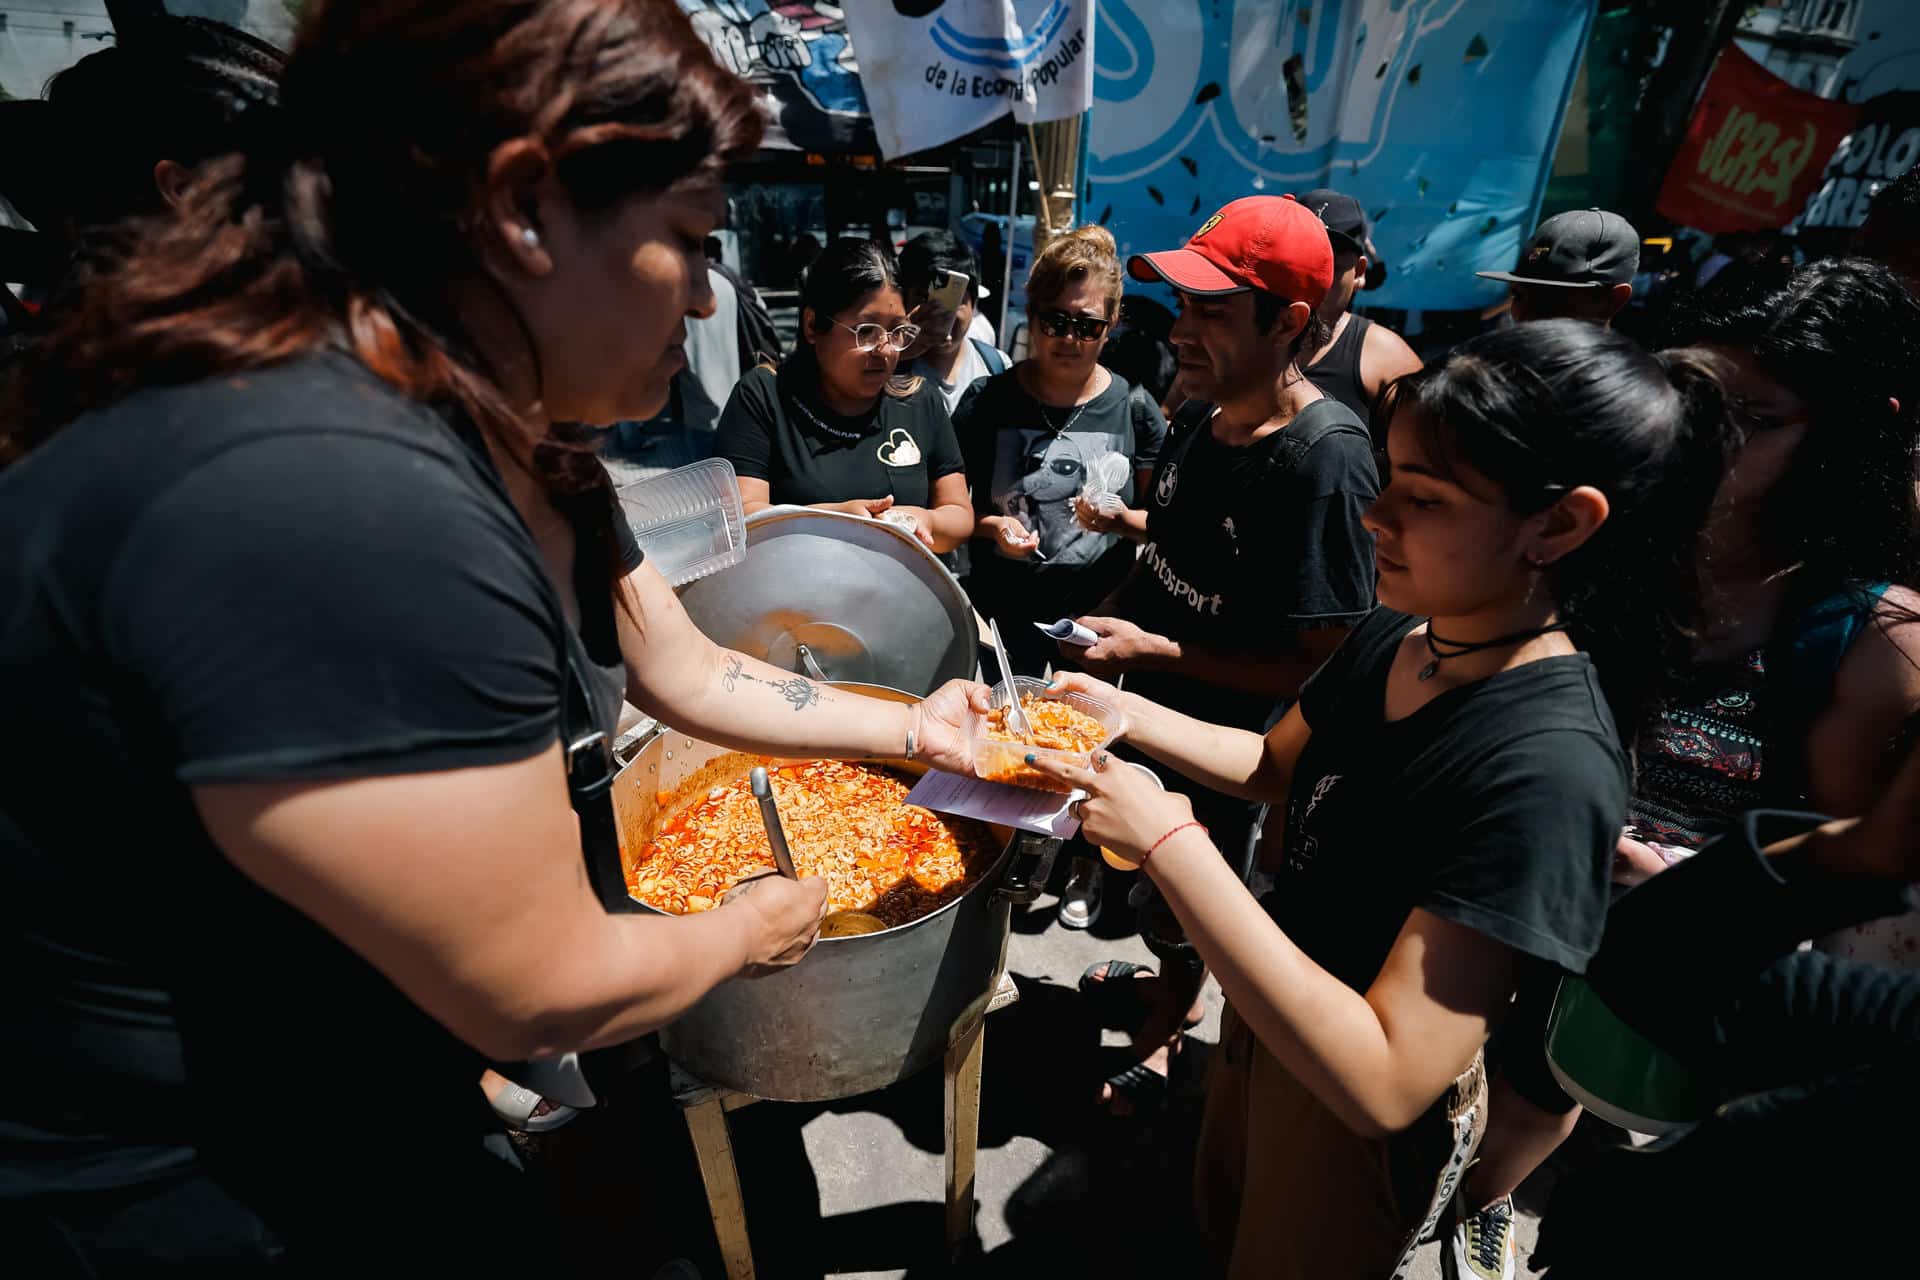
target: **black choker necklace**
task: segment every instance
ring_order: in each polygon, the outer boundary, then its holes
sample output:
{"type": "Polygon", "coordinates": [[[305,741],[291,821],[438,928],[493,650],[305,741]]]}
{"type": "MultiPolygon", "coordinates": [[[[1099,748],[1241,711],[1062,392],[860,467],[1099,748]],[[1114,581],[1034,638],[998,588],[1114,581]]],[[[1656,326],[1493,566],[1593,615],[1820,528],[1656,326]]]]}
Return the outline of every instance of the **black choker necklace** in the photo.
{"type": "Polygon", "coordinates": [[[1417,679],[1423,683],[1436,674],[1442,661],[1476,652],[1517,644],[1545,634],[1566,630],[1570,624],[1563,622],[1517,632],[1480,642],[1457,642],[1438,637],[1432,629],[1431,619],[1427,619],[1428,628],[1423,637],[1432,659],[1418,672],[1417,679]]]}

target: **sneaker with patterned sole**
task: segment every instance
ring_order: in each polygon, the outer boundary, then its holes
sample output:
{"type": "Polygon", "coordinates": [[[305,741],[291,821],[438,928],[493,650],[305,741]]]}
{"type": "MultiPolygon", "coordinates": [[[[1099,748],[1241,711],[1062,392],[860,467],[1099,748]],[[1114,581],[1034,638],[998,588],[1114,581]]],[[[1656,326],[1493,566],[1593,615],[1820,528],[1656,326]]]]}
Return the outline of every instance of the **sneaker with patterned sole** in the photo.
{"type": "Polygon", "coordinates": [[[1478,1212],[1462,1214],[1458,1219],[1447,1245],[1444,1271],[1456,1280],[1515,1280],[1517,1249],[1514,1232],[1514,1211],[1511,1197],[1503,1197],[1478,1212]]]}

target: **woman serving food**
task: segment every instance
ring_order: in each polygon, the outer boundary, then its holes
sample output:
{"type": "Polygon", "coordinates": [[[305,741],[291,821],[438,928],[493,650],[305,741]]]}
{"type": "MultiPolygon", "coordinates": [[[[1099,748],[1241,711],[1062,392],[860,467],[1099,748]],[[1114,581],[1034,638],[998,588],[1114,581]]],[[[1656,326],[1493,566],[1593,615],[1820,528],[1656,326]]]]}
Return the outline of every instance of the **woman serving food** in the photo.
{"type": "Polygon", "coordinates": [[[183,1270],[295,1267],[330,1275],[373,1257],[449,1270],[549,1272],[537,1206],[510,1163],[482,1146],[499,1124],[474,1084],[483,1064],[620,1043],[665,1023],[727,978],[804,955],[824,910],[823,881],[767,879],[686,918],[607,914],[587,885],[560,732],[571,685],[605,718],[608,672],[642,708],[700,738],[762,754],[914,758],[966,769],[967,695],[951,689],[916,707],[858,699],[717,648],[699,633],[632,542],[602,469],[571,426],[650,417],[683,363],[684,319],[712,312],[702,245],[722,209],[721,166],[755,149],[762,126],[752,89],[721,68],[668,0],[338,4],[314,9],[288,62],[279,113],[247,121],[247,152],[210,162],[170,211],[138,226],[119,254],[90,265],[10,390],[0,451],[0,697],[17,738],[39,746],[0,777],[0,899],[33,905],[3,926],[17,1001],[5,1024],[13,1084],[0,1126],[0,1227],[25,1275],[118,1274],[164,1260],[183,1270]],[[342,1137],[374,1099],[337,1102],[341,1050],[373,1055],[377,1095],[406,1107],[372,1152],[342,1137]]]}

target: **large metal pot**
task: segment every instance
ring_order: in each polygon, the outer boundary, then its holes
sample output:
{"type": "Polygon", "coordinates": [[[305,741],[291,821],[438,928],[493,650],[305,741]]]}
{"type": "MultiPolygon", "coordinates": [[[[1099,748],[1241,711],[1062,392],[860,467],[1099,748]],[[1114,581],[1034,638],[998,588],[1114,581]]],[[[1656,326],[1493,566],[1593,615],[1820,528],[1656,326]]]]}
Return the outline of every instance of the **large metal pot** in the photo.
{"type": "MultiPolygon", "coordinates": [[[[1059,841],[997,829],[1006,842],[998,861],[963,896],[919,920],[874,934],[823,939],[797,964],[767,977],[725,982],[659,1034],[662,1047],[675,1062],[710,1083],[771,1100],[816,1101],[852,1096],[896,1083],[942,1057],[952,1027],[972,1006],[985,1004],[1004,956],[1011,904],[1032,901],[1046,881],[1059,841]]],[[[621,834],[623,873],[658,828],[660,794],[672,794],[729,751],[664,728],[642,746],[616,779],[613,796],[621,834]]],[[[919,701],[896,690],[840,682],[834,686],[895,701],[919,701]]],[[[895,760],[896,767],[916,771],[924,767],[895,760]]],[[[655,910],[635,901],[635,910],[655,910]]]]}
{"type": "Polygon", "coordinates": [[[977,667],[977,630],[966,594],[940,561],[911,535],[882,521],[831,511],[781,505],[755,513],[746,520],[747,557],[741,563],[679,589],[681,603],[700,630],[718,642],[783,668],[824,679],[879,685],[925,695],[950,679],[972,677],[977,667]]]}

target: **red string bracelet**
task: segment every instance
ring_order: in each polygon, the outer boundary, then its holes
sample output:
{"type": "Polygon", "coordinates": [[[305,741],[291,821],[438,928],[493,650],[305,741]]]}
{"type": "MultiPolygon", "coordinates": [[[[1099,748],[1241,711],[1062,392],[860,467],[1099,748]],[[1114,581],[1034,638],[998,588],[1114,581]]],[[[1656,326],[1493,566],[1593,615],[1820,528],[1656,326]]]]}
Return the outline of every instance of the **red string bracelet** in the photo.
{"type": "Polygon", "coordinates": [[[1196,820],[1189,820],[1173,827],[1148,848],[1142,856],[1140,865],[1144,866],[1146,862],[1158,848],[1174,835],[1188,828],[1199,828],[1205,834],[1210,834],[1205,825],[1196,820]]]}

